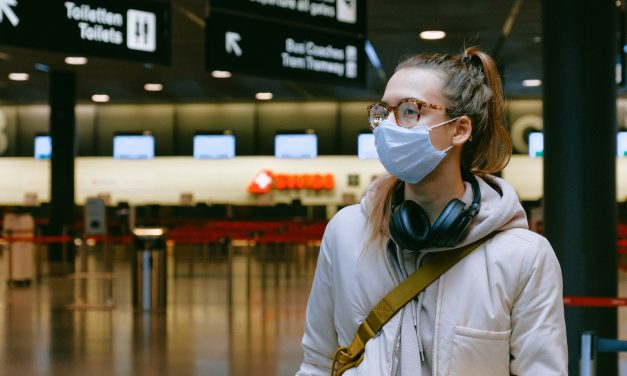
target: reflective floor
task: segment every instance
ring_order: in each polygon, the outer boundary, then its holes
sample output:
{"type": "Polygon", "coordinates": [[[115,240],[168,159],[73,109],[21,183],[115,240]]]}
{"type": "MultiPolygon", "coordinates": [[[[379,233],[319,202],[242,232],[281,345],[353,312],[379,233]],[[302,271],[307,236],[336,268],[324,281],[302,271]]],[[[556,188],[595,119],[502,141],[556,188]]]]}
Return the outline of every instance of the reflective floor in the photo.
{"type": "MultiPolygon", "coordinates": [[[[0,282],[0,375],[217,375],[294,375],[302,359],[301,340],[306,304],[317,256],[317,247],[242,246],[229,249],[223,246],[203,246],[193,245],[170,247],[163,258],[167,261],[167,303],[165,313],[135,313],[133,299],[133,258],[138,255],[127,246],[107,246],[83,246],[85,258],[77,254],[74,273],[69,274],[56,264],[47,263],[47,250],[41,248],[36,251],[37,278],[28,287],[14,287],[0,282]],[[77,278],[82,267],[88,271],[87,278],[77,278]]],[[[627,340],[627,307],[618,308],[619,320],[619,339],[627,340]]],[[[627,267],[619,271],[619,296],[627,296],[627,267]]],[[[627,353],[619,355],[619,375],[627,376],[627,353]]]]}
{"type": "MultiPolygon", "coordinates": [[[[134,252],[128,247],[121,246],[105,248],[88,246],[85,261],[90,279],[70,279],[49,268],[44,250],[38,250],[37,268],[42,276],[27,287],[10,287],[4,283],[0,284],[0,375],[293,375],[303,358],[300,346],[306,303],[315,267],[317,252],[315,247],[234,247],[231,252],[213,247],[187,246],[167,250],[167,306],[165,314],[135,313],[133,308],[131,268],[134,252]]],[[[75,264],[80,267],[80,257],[75,264]]]]}

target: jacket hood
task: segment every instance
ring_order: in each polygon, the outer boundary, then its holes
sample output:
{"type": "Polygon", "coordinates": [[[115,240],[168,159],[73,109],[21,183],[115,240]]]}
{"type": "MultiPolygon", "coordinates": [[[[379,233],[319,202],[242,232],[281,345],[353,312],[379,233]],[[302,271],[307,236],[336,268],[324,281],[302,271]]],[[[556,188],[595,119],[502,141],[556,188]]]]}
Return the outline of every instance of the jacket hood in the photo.
{"type": "MultiPolygon", "coordinates": [[[[526,214],[513,187],[503,179],[490,175],[486,175],[482,177],[476,176],[481,192],[481,206],[477,215],[472,219],[467,233],[455,247],[460,247],[480,239],[493,232],[516,228],[528,229],[528,224],[526,214]]],[[[381,188],[381,182],[390,175],[386,175],[376,180],[371,184],[360,202],[361,209],[368,218],[374,193],[381,188]]],[[[466,209],[472,202],[472,188],[470,182],[464,182],[466,187],[462,200],[466,205],[466,209]]],[[[445,250],[445,248],[426,248],[422,251],[430,251],[445,250]]]]}

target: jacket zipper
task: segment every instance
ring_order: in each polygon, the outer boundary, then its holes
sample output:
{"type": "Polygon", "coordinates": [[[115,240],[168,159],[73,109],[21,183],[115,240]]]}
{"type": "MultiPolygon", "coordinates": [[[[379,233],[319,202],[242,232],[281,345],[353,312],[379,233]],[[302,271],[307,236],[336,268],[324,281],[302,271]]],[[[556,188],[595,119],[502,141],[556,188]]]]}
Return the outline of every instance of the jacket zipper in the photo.
{"type": "Polygon", "coordinates": [[[436,376],[436,372],[438,368],[439,359],[436,359],[436,350],[439,345],[439,339],[440,333],[438,328],[440,324],[439,321],[440,317],[441,295],[440,297],[442,286],[442,279],[445,277],[442,275],[434,282],[438,282],[438,287],[436,301],[436,316],[434,324],[433,338],[432,343],[432,376],[436,376]]]}

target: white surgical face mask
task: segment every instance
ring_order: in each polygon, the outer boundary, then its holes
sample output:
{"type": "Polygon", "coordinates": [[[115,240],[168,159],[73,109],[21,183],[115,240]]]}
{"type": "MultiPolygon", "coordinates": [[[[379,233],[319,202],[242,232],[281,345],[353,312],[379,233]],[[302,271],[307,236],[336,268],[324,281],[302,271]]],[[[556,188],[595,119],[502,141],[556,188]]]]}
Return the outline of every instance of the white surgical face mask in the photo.
{"type": "Polygon", "coordinates": [[[432,126],[417,126],[413,128],[404,128],[387,119],[383,121],[374,129],[375,143],[380,161],[388,172],[403,181],[412,184],[417,183],[435,169],[453,146],[441,151],[435,149],[431,142],[429,135],[430,130],[458,119],[458,117],[432,126]]]}

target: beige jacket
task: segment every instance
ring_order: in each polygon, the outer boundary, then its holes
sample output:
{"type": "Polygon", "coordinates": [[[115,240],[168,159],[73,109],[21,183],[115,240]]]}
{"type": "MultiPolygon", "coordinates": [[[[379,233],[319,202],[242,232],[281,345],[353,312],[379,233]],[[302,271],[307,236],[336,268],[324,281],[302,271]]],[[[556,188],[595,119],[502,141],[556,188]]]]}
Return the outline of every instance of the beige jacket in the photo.
{"type": "MultiPolygon", "coordinates": [[[[550,245],[545,238],[528,230],[525,213],[512,187],[500,178],[479,179],[482,195],[481,211],[473,220],[468,234],[458,246],[462,246],[496,231],[500,232],[447,272],[429,287],[433,301],[421,302],[434,312],[434,321],[425,332],[432,336],[428,340],[432,375],[534,375],[567,375],[567,351],[562,296],[562,283],[560,266],[550,245]]],[[[329,375],[333,355],[336,347],[350,344],[358,327],[376,303],[397,285],[398,279],[381,244],[366,244],[371,233],[367,218],[369,197],[367,193],[360,205],[349,206],[337,213],[327,226],[321,247],[315,276],[308,304],[305,331],[302,342],[305,357],[296,376],[315,375],[329,375]]],[[[358,367],[348,371],[345,376],[394,376],[407,373],[399,372],[402,318],[402,309],[383,328],[381,332],[367,343],[364,360],[358,367]]],[[[471,189],[467,186],[464,202],[471,202],[471,189]]],[[[447,251],[443,249],[426,249],[427,252],[447,251]]],[[[420,362],[420,355],[416,354],[416,362],[420,362]]]]}

